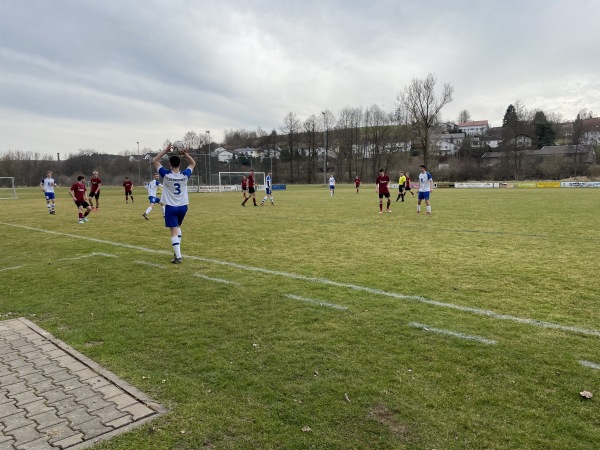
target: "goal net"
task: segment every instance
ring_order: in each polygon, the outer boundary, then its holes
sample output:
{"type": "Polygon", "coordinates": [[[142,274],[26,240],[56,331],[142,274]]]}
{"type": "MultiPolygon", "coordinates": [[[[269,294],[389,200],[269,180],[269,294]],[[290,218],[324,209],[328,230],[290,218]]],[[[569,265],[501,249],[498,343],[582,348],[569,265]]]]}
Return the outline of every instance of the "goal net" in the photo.
{"type": "Polygon", "coordinates": [[[0,177],[0,199],[16,199],[17,197],[14,177],[0,177]]]}
{"type": "MultiPolygon", "coordinates": [[[[248,176],[250,172],[219,172],[219,192],[228,191],[241,191],[241,182],[243,176],[248,176]]],[[[255,180],[255,190],[264,190],[265,180],[266,176],[264,172],[254,172],[255,180]]]]}

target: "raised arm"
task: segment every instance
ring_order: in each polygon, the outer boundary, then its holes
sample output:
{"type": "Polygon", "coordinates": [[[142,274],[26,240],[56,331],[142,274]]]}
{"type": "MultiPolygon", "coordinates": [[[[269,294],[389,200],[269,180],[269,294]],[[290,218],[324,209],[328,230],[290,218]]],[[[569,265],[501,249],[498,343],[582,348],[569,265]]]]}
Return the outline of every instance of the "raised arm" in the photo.
{"type": "Polygon", "coordinates": [[[162,167],[161,160],[165,154],[166,154],[171,151],[172,145],[170,142],[162,151],[153,158],[153,165],[157,171],[162,167]]]}
{"type": "Polygon", "coordinates": [[[187,168],[193,171],[194,167],[195,167],[196,163],[192,156],[190,156],[187,150],[186,150],[184,154],[185,157],[188,162],[188,164],[187,168]]]}

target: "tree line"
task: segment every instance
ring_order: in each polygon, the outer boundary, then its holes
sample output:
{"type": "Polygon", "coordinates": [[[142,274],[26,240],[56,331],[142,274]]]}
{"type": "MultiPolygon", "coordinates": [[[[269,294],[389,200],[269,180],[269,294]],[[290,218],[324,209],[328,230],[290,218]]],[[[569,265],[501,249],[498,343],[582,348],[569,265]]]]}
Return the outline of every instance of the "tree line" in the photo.
{"type": "MultiPolygon", "coordinates": [[[[379,168],[385,168],[394,177],[399,169],[417,174],[419,164],[427,164],[436,175],[437,180],[458,181],[468,180],[542,178],[551,179],[582,175],[596,175],[597,169],[558,159],[542,163],[524,159],[524,149],[517,146],[517,137],[521,135],[531,136],[533,149],[553,144],[560,140],[579,145],[583,139],[582,120],[593,116],[592,111],[582,110],[578,116],[570,136],[563,136],[560,117],[537,110],[529,110],[519,101],[509,105],[504,116],[501,132],[503,141],[498,150],[506,156],[499,165],[492,167],[484,165],[481,157],[490,147],[474,147],[470,137],[465,138],[455,155],[451,157],[438,155],[432,147],[432,138],[442,131],[441,109],[453,100],[453,86],[444,83],[440,93],[436,94],[437,76],[429,74],[423,79],[416,78],[396,96],[396,108],[392,111],[385,111],[379,106],[343,108],[337,115],[327,109],[301,120],[295,112],[285,114],[278,130],[225,130],[223,143],[211,142],[210,133],[189,132],[181,138],[196,156],[198,178],[205,184],[216,184],[218,171],[267,171],[272,167],[276,183],[324,183],[328,173],[334,173],[339,182],[352,182],[356,176],[369,183],[375,179],[379,168]],[[248,148],[259,150],[259,158],[239,154],[229,163],[220,162],[214,154],[208,156],[217,146],[227,149],[248,148]]],[[[126,175],[137,183],[150,178],[152,171],[150,161],[134,154],[106,155],[87,149],[70,155],[61,162],[43,154],[19,151],[9,151],[0,156],[0,176],[15,176],[17,185],[37,185],[47,170],[52,170],[60,183],[67,183],[80,174],[88,176],[98,169],[105,184],[120,185],[126,175]]],[[[470,122],[470,113],[465,109],[460,112],[458,122],[470,122]]]]}

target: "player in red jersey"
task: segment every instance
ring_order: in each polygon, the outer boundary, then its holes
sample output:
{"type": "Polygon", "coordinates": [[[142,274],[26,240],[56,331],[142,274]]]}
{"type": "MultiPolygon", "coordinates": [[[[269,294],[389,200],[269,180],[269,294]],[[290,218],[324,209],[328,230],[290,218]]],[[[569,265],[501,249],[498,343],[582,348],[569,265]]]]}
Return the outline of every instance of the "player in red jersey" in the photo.
{"type": "Polygon", "coordinates": [[[244,174],[244,176],[242,176],[241,185],[241,189],[243,194],[243,198],[245,201],[248,196],[248,189],[247,182],[247,178],[244,174]]]}
{"type": "Polygon", "coordinates": [[[247,183],[249,196],[243,201],[242,206],[246,207],[245,206],[245,204],[249,198],[253,199],[254,206],[258,206],[256,202],[255,193],[255,184],[254,173],[254,169],[251,169],[249,176],[248,174],[247,183]]]}
{"type": "Polygon", "coordinates": [[[389,190],[389,186],[390,180],[383,168],[379,170],[379,175],[376,180],[376,191],[379,197],[379,202],[380,214],[382,213],[383,201],[383,197],[387,197],[387,212],[391,213],[390,206],[391,202],[389,190]]]}
{"type": "Polygon", "coordinates": [[[412,192],[410,183],[411,181],[409,174],[409,172],[406,172],[405,177],[406,177],[405,188],[405,192],[411,192],[409,193],[413,196],[411,197],[415,197],[415,194],[412,192]]]}
{"type": "Polygon", "coordinates": [[[134,201],[134,198],[132,192],[133,183],[132,182],[128,177],[125,177],[125,181],[123,183],[123,188],[124,190],[126,203],[128,203],[128,198],[130,195],[132,203],[133,205],[134,201]]]}
{"type": "Polygon", "coordinates": [[[78,208],[79,214],[79,223],[82,224],[85,222],[88,222],[87,215],[91,212],[91,207],[87,201],[87,196],[85,182],[85,176],[80,175],[77,182],[72,185],[70,189],[70,193],[75,203],[78,208]]]}
{"type": "Polygon", "coordinates": [[[98,172],[94,170],[93,176],[90,181],[90,187],[89,202],[91,207],[93,208],[92,201],[95,197],[96,208],[95,206],[96,211],[99,207],[99,202],[100,190],[102,186],[102,180],[98,176],[98,172]]]}
{"type": "Polygon", "coordinates": [[[361,181],[359,177],[357,176],[356,175],[354,182],[355,182],[356,192],[359,193],[359,190],[361,181]]]}

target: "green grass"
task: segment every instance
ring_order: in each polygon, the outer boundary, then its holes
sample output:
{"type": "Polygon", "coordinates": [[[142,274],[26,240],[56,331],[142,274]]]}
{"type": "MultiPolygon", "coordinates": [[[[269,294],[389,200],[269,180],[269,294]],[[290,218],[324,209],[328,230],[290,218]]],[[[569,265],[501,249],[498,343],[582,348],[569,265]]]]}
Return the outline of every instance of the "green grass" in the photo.
{"type": "Polygon", "coordinates": [[[191,194],[191,206],[183,227],[183,265],[170,265],[170,239],[157,209],[145,220],[146,197],[139,191],[134,205],[126,205],[118,189],[103,189],[101,209],[84,225],[77,224],[77,213],[64,188],[59,188],[56,217],[47,213],[41,191],[18,189],[19,199],[0,201],[2,268],[24,267],[0,272],[0,318],[26,317],[165,405],[170,413],[140,428],[98,445],[98,449],[305,449],[600,449],[599,400],[581,401],[579,392],[586,389],[600,396],[600,371],[580,365],[580,359],[600,364],[600,336],[585,330],[600,331],[600,200],[596,189],[482,190],[436,190],[432,196],[433,216],[415,215],[415,198],[392,204],[392,214],[378,214],[378,200],[371,185],[357,195],[351,186],[339,186],[333,199],[325,186],[289,186],[288,192],[275,191],[276,207],[240,207],[240,194],[191,194]],[[410,326],[413,321],[434,328],[498,341],[493,345],[410,326]],[[347,308],[343,310],[289,298],[289,294],[347,308]],[[539,326],[540,322],[572,326],[573,330],[539,326]],[[76,258],[96,253],[115,255],[76,258]],[[139,262],[165,265],[159,269],[139,262]]]}

